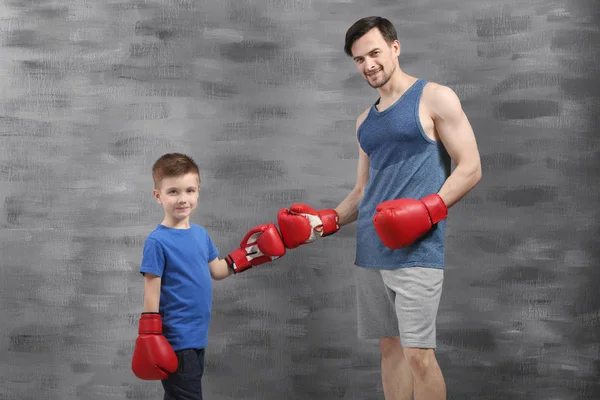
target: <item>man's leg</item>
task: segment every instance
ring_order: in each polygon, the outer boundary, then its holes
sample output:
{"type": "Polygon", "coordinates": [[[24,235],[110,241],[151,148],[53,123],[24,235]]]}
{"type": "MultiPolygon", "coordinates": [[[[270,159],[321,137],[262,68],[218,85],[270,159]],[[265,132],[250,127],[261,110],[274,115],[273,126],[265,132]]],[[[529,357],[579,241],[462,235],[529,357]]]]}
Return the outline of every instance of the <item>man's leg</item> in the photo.
{"type": "Polygon", "coordinates": [[[414,400],[421,400],[428,399],[435,400],[446,400],[446,388],[444,379],[440,368],[435,357],[434,349],[404,348],[405,357],[408,362],[411,371],[414,378],[414,400]]]}
{"type": "Polygon", "coordinates": [[[411,400],[413,395],[413,378],[408,360],[405,356],[405,351],[401,345],[399,337],[388,337],[380,339],[381,361],[381,374],[385,400],[411,400]]]}
{"type": "Polygon", "coordinates": [[[405,359],[410,368],[413,377],[414,393],[414,400],[446,400],[446,389],[443,376],[434,354],[436,346],[436,325],[437,313],[442,292],[443,278],[443,269],[415,267],[381,271],[385,285],[395,293],[395,304],[401,342],[405,359]]]}
{"type": "Polygon", "coordinates": [[[381,371],[383,388],[386,400],[408,400],[412,399],[413,385],[409,366],[399,339],[398,323],[395,308],[395,293],[385,286],[380,270],[371,268],[356,267],[355,271],[357,303],[357,313],[358,337],[364,339],[378,339],[381,351],[381,371]]]}

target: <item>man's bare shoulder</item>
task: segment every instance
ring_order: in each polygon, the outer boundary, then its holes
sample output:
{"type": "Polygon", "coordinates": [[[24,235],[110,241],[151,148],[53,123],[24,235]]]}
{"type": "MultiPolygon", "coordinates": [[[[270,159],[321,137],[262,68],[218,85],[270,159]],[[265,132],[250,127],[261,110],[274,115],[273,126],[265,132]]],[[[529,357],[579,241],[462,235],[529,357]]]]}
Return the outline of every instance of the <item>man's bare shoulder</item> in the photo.
{"type": "Polygon", "coordinates": [[[439,101],[448,100],[453,98],[457,98],[457,96],[453,89],[448,86],[439,83],[433,82],[427,82],[423,89],[423,95],[426,96],[427,100],[439,101]]]}
{"type": "Polygon", "coordinates": [[[461,109],[460,100],[454,90],[447,86],[434,82],[428,82],[423,89],[423,100],[431,111],[435,114],[441,114],[454,111],[457,111],[461,109]]]}

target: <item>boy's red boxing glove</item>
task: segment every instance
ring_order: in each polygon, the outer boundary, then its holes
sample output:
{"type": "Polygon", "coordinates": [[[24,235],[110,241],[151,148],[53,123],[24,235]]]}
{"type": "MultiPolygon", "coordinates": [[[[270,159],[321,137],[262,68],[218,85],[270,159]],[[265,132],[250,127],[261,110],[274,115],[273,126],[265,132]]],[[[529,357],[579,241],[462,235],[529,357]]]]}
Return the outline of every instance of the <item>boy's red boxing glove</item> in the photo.
{"type": "Polygon", "coordinates": [[[267,223],[255,227],[248,231],[242,240],[239,248],[231,252],[225,259],[228,265],[233,269],[234,273],[238,273],[250,268],[269,262],[273,261],[285,255],[286,250],[279,232],[273,223],[267,223]]]}
{"type": "Polygon", "coordinates": [[[176,371],[178,367],[178,359],[173,349],[162,334],[162,321],[159,313],[142,313],[139,320],[138,333],[132,360],[132,370],[135,376],[144,380],[163,380],[176,371]]]}

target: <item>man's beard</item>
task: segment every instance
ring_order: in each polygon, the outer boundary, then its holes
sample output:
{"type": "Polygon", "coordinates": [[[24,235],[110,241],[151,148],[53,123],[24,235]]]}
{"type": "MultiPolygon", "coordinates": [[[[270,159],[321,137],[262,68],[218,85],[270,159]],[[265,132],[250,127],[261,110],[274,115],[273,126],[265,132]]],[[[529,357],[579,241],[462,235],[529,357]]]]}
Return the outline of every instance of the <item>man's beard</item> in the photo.
{"type": "Polygon", "coordinates": [[[395,66],[394,68],[389,75],[385,73],[382,66],[381,72],[380,70],[377,74],[381,73],[382,74],[382,78],[380,82],[376,84],[372,84],[368,77],[367,76],[367,81],[370,86],[375,89],[377,89],[381,87],[387,83],[390,80],[391,76],[395,70],[395,66]]]}

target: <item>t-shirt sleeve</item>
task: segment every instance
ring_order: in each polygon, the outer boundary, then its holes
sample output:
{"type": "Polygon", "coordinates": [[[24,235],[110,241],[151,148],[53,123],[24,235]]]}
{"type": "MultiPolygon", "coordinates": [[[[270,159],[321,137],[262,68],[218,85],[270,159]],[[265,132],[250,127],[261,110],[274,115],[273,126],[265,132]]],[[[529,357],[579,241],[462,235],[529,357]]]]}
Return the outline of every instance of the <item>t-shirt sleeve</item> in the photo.
{"type": "Polygon", "coordinates": [[[157,240],[151,238],[147,238],[145,242],[143,252],[141,265],[140,269],[140,273],[150,273],[156,275],[160,277],[163,275],[166,260],[165,259],[164,251],[161,245],[157,240]]]}
{"type": "Polygon", "coordinates": [[[208,262],[212,261],[216,258],[217,258],[219,254],[217,248],[208,234],[206,236],[207,244],[208,258],[208,262]]]}

